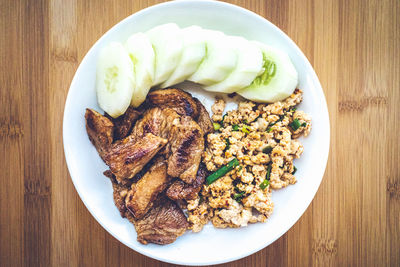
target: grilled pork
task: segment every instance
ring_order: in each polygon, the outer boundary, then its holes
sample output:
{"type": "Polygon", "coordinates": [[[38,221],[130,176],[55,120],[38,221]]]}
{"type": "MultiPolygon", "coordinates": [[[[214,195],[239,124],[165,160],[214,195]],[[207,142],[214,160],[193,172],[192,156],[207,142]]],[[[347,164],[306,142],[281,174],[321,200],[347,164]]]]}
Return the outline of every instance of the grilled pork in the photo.
{"type": "Polygon", "coordinates": [[[108,151],[111,147],[113,140],[113,128],[114,126],[111,120],[97,112],[91,109],[87,108],[85,113],[86,127],[87,132],[90,140],[95,147],[103,161],[104,161],[105,156],[108,151]]]}
{"type": "Polygon", "coordinates": [[[178,177],[186,183],[191,184],[195,181],[198,169],[201,159],[201,155],[204,149],[204,139],[202,130],[196,122],[189,116],[182,116],[171,128],[169,139],[169,141],[171,148],[171,153],[168,159],[168,168],[167,173],[173,177],[178,177]]]}
{"type": "Polygon", "coordinates": [[[202,130],[205,136],[206,135],[214,131],[214,129],[211,121],[210,116],[208,112],[201,102],[196,98],[193,98],[196,103],[198,111],[198,115],[197,120],[196,120],[202,130]]]}
{"type": "Polygon", "coordinates": [[[179,89],[166,89],[164,90],[158,90],[150,92],[147,97],[147,100],[150,105],[162,108],[162,109],[166,108],[170,108],[176,111],[179,115],[183,115],[190,116],[193,118],[198,118],[198,111],[197,104],[193,98],[190,94],[179,89]]]}
{"type": "Polygon", "coordinates": [[[196,177],[196,179],[192,184],[188,184],[179,179],[175,180],[169,187],[166,192],[166,194],[170,199],[175,200],[180,200],[184,199],[187,200],[191,200],[196,198],[204,182],[208,172],[204,164],[200,164],[196,177]]]}
{"type": "Polygon", "coordinates": [[[153,202],[162,191],[166,188],[168,181],[166,160],[162,156],[157,158],[152,166],[148,172],[136,183],[132,184],[131,189],[128,193],[125,200],[125,204],[128,209],[134,216],[137,219],[141,218],[152,206],[153,202]]]}
{"type": "Polygon", "coordinates": [[[151,243],[162,244],[168,244],[173,242],[186,231],[189,225],[183,212],[179,206],[174,202],[165,197],[160,198],[143,218],[135,221],[134,223],[137,233],[137,240],[143,244],[151,243]]]}
{"type": "Polygon", "coordinates": [[[117,180],[124,179],[129,179],[135,176],[157,153],[162,148],[167,144],[167,139],[162,138],[149,133],[148,133],[142,137],[138,139],[131,135],[122,140],[115,142],[105,157],[105,161],[114,175],[116,176],[117,180]]]}
{"type": "Polygon", "coordinates": [[[129,107],[124,114],[119,117],[115,119],[110,116],[107,113],[106,115],[114,124],[114,140],[120,140],[128,136],[130,133],[135,123],[138,119],[140,117],[141,113],[134,108],[133,107],[129,107]]]}

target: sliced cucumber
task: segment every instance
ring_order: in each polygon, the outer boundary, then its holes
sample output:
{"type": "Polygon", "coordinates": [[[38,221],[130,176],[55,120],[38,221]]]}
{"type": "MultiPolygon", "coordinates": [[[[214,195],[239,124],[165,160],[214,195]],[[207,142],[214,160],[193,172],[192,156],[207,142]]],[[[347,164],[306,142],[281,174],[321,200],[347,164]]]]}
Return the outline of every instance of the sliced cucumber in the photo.
{"type": "Polygon", "coordinates": [[[171,75],[177,66],[179,62],[182,52],[183,43],[181,35],[181,31],[179,27],[174,23],[168,23],[153,28],[146,33],[149,38],[154,50],[155,54],[155,73],[153,82],[153,86],[160,84],[167,80],[171,75]]]}
{"type": "Polygon", "coordinates": [[[112,42],[101,50],[97,64],[96,82],[96,86],[98,102],[101,108],[110,115],[115,118],[123,114],[129,106],[134,88],[135,84],[133,66],[133,64],[127,52],[122,44],[116,42],[112,42]]]}
{"type": "Polygon", "coordinates": [[[148,37],[143,33],[137,33],[128,38],[127,42],[125,43],[125,47],[133,63],[135,82],[136,80],[136,85],[133,92],[131,102],[131,106],[137,107],[144,101],[153,83],[154,76],[155,56],[153,48],[151,43],[148,37]]]}
{"type": "Polygon", "coordinates": [[[196,72],[192,76],[188,78],[188,80],[204,85],[209,86],[219,82],[225,79],[232,71],[236,65],[237,61],[237,55],[234,48],[233,49],[233,44],[229,42],[229,38],[221,32],[210,30],[204,30],[204,35],[206,39],[206,55],[203,60],[196,72]]]}
{"type": "Polygon", "coordinates": [[[263,66],[263,55],[259,47],[253,43],[248,41],[242,37],[230,36],[228,38],[230,43],[234,44],[238,59],[237,64],[233,71],[229,74],[227,78],[220,82],[213,85],[204,87],[204,89],[208,91],[228,93],[232,93],[244,88],[250,85],[251,83],[261,71],[263,66]]]}
{"type": "Polygon", "coordinates": [[[163,83],[161,87],[163,88],[183,82],[197,70],[201,62],[205,56],[206,50],[206,44],[202,29],[198,26],[192,26],[185,28],[181,31],[183,43],[183,48],[181,57],[177,67],[168,79],[168,80],[163,83]]]}
{"type": "Polygon", "coordinates": [[[263,72],[258,76],[254,80],[249,86],[241,90],[237,91],[238,94],[250,100],[259,102],[270,103],[283,100],[292,94],[298,83],[298,74],[288,55],[285,53],[277,49],[258,42],[254,42],[259,46],[263,54],[263,72]]]}

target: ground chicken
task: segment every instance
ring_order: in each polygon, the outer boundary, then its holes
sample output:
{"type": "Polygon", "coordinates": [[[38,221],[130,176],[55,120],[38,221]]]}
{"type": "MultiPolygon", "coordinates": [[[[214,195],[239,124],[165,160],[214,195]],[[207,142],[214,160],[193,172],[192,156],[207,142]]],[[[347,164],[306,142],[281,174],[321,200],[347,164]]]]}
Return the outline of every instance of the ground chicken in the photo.
{"type": "Polygon", "coordinates": [[[192,230],[198,233],[209,220],[216,227],[220,228],[245,226],[249,223],[265,222],[272,213],[274,205],[271,199],[272,191],[296,183],[295,173],[296,169],[292,159],[299,158],[304,149],[301,143],[295,139],[302,135],[307,136],[311,129],[311,118],[305,113],[294,107],[302,101],[302,91],[297,88],[292,95],[283,101],[270,104],[259,104],[249,101],[239,102],[237,110],[228,111],[224,116],[225,102],[218,98],[212,108],[213,114],[212,119],[222,127],[218,131],[207,136],[207,148],[203,155],[202,160],[209,171],[214,172],[235,158],[239,161],[239,165],[212,184],[203,186],[198,199],[189,201],[187,207],[192,230]]]}
{"type": "Polygon", "coordinates": [[[212,116],[212,120],[217,122],[222,121],[222,115],[225,108],[225,101],[222,99],[217,99],[213,105],[212,106],[212,110],[213,114],[212,116]]]}

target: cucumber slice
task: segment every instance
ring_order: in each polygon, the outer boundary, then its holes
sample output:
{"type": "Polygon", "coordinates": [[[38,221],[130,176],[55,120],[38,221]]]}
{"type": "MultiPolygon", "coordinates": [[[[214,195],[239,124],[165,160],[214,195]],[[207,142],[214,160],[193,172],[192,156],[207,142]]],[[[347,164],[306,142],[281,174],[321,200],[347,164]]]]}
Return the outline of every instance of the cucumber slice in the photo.
{"type": "Polygon", "coordinates": [[[237,91],[237,93],[246,98],[253,101],[268,103],[272,103],[276,101],[280,101],[286,98],[292,94],[296,88],[298,83],[298,74],[288,55],[282,51],[258,42],[254,42],[259,46],[263,54],[263,73],[256,77],[252,83],[247,87],[241,90],[237,91]]]}
{"type": "Polygon", "coordinates": [[[258,46],[253,43],[248,41],[241,37],[232,36],[228,37],[230,42],[235,45],[235,48],[238,58],[237,64],[233,71],[230,73],[226,79],[220,82],[213,85],[204,87],[204,89],[208,91],[228,93],[232,93],[244,88],[250,85],[253,80],[255,79],[262,69],[263,65],[263,55],[261,51],[258,46]]]}
{"type": "Polygon", "coordinates": [[[155,54],[155,73],[153,82],[153,86],[160,84],[167,80],[171,75],[177,66],[179,62],[182,52],[183,43],[181,35],[181,31],[179,27],[174,23],[168,23],[153,28],[145,33],[149,38],[154,50],[155,54]]]}
{"type": "Polygon", "coordinates": [[[136,85],[133,92],[131,100],[131,105],[134,107],[138,107],[145,99],[153,83],[154,75],[155,58],[155,54],[151,43],[148,37],[143,33],[137,33],[129,37],[125,44],[125,47],[133,63],[134,72],[134,76],[136,81],[136,85]]]}
{"type": "Polygon", "coordinates": [[[210,30],[204,30],[204,35],[206,39],[206,55],[203,60],[196,72],[192,76],[188,78],[188,80],[204,85],[209,86],[219,82],[225,79],[233,70],[237,63],[237,55],[232,43],[229,42],[229,38],[221,32],[210,30]]]}
{"type": "Polygon", "coordinates": [[[182,29],[181,34],[183,41],[183,48],[181,57],[177,67],[167,81],[163,83],[161,87],[163,88],[183,82],[197,70],[201,62],[205,56],[206,50],[206,44],[202,29],[198,26],[191,26],[186,28],[182,29]]]}
{"type": "Polygon", "coordinates": [[[97,64],[96,83],[97,96],[98,102],[101,108],[110,115],[115,118],[123,114],[129,106],[134,88],[135,84],[133,68],[133,64],[127,52],[121,43],[113,42],[101,50],[97,64]]]}

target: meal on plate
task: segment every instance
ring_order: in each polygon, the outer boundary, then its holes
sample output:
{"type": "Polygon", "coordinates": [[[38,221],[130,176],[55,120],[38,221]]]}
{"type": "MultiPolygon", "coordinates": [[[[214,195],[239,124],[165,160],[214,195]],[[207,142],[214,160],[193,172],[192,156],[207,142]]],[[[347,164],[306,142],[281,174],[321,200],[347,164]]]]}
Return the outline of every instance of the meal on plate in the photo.
{"type": "Polygon", "coordinates": [[[115,42],[108,45],[100,53],[97,68],[96,88],[99,106],[105,111],[104,115],[92,109],[86,109],[85,117],[87,134],[101,158],[109,168],[103,173],[112,181],[114,201],[121,215],[135,225],[139,243],[170,244],[189,229],[198,233],[209,220],[217,228],[245,226],[249,223],[265,222],[273,210],[272,191],[296,182],[293,160],[300,157],[303,147],[297,139],[302,135],[307,136],[311,129],[311,120],[307,114],[295,108],[302,100],[302,91],[297,88],[297,73],[288,56],[283,52],[260,43],[194,26],[181,29],[175,24],[170,23],[155,27],[147,32],[134,34],[123,44],[115,42]],[[225,101],[219,94],[213,104],[211,118],[205,106],[188,92],[170,87],[186,80],[200,84],[205,90],[238,95],[238,108],[225,112],[225,101]]]}

